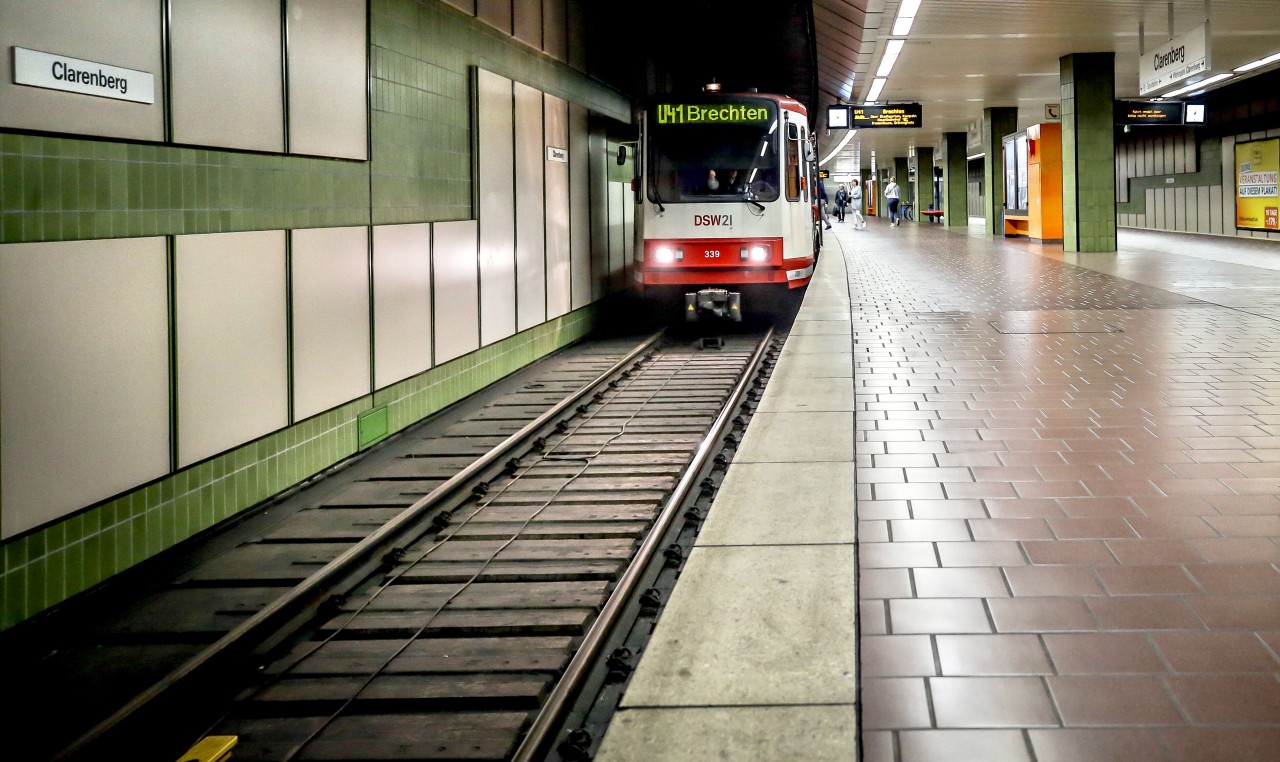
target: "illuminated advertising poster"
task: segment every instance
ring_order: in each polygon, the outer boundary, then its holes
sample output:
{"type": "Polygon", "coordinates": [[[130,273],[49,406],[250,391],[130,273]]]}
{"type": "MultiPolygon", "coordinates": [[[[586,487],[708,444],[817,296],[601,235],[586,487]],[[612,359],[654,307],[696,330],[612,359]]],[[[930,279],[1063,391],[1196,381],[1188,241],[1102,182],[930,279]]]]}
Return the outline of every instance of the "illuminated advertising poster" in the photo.
{"type": "Polygon", "coordinates": [[[1277,189],[1280,176],[1280,139],[1270,139],[1235,143],[1236,191],[1236,228],[1242,229],[1272,231],[1280,230],[1280,194],[1277,189]]]}

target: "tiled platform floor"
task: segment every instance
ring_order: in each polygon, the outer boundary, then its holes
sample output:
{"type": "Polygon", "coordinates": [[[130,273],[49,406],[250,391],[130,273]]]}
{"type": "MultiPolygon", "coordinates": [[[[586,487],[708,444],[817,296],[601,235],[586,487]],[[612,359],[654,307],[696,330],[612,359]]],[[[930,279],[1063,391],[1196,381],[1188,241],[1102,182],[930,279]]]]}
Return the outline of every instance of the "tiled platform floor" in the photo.
{"type": "MultiPolygon", "coordinates": [[[[1280,310],[1280,244],[1123,231],[1119,254],[1067,256],[1054,248],[924,224],[893,228],[875,222],[864,232],[837,225],[770,388],[813,389],[809,411],[780,410],[777,416],[813,416],[795,442],[836,474],[847,455],[824,442],[848,414],[847,386],[852,365],[859,619],[858,667],[862,755],[867,762],[928,760],[1247,761],[1280,759],[1280,310]]],[[[754,544],[771,548],[777,571],[739,559],[693,597],[679,586],[648,650],[686,655],[675,668],[644,659],[606,741],[604,759],[778,759],[779,749],[804,749],[803,759],[850,759],[840,687],[847,675],[840,658],[811,656],[848,640],[795,635],[831,625],[830,610],[811,609],[823,583],[794,577],[803,552],[784,543],[811,544],[809,574],[827,577],[837,609],[854,580],[840,578],[839,547],[848,540],[845,510],[810,511],[802,489],[789,504],[772,496],[778,522],[756,521],[757,536],[722,532],[701,550],[702,567],[754,544]],[[761,575],[773,577],[803,593],[778,621],[760,624],[722,611],[761,575]],[[796,678],[766,674],[772,657],[811,660],[804,685],[827,684],[824,695],[795,697],[796,678]],[[725,666],[725,694],[687,692],[692,680],[706,689],[725,666]],[[751,742],[774,727],[793,729],[782,745],[751,742]],[[781,528],[804,521],[806,535],[788,538],[781,528]],[[732,652],[734,623],[745,623],[739,653],[732,652]]],[[[736,504],[718,501],[707,522],[729,520],[736,504]]],[[[786,457],[756,455],[752,467],[786,457]]]]}

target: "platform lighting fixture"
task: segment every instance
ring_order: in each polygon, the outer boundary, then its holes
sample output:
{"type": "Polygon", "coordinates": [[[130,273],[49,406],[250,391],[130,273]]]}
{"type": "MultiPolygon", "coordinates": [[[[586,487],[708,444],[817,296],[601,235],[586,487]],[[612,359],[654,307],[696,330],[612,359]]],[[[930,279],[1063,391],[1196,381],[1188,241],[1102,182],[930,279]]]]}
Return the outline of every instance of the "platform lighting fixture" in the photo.
{"type": "Polygon", "coordinates": [[[887,78],[875,78],[865,98],[865,102],[869,103],[877,101],[880,94],[887,82],[887,78]]]}
{"type": "Polygon", "coordinates": [[[888,77],[906,40],[894,39],[888,41],[884,55],[876,74],[877,77],[888,77]]]}
{"type": "Polygon", "coordinates": [[[719,92],[721,88],[721,84],[717,82],[713,79],[710,83],[705,84],[703,88],[705,92],[719,92]]]}
{"type": "Polygon", "coordinates": [[[1248,63],[1234,69],[1235,73],[1243,73],[1276,62],[1280,62],[1280,53],[1276,53],[1269,56],[1248,63]]]}
{"type": "Polygon", "coordinates": [[[1210,85],[1220,82],[1233,76],[1233,73],[1222,73],[1171,92],[1164,94],[1165,98],[1177,97],[1198,89],[1206,88],[1210,85]]]}
{"type": "Polygon", "coordinates": [[[921,2],[921,0],[903,0],[899,7],[898,14],[893,26],[891,34],[894,36],[904,36],[908,35],[921,2]]]}
{"type": "Polygon", "coordinates": [[[823,166],[829,161],[842,151],[847,144],[859,130],[849,130],[841,142],[825,157],[818,162],[818,166],[823,166]]]}

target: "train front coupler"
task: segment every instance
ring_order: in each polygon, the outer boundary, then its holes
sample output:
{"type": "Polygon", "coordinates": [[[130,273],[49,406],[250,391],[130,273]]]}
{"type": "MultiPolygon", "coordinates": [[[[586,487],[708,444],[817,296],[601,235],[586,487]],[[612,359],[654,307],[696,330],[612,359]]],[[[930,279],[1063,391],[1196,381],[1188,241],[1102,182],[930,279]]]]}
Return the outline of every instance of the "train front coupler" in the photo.
{"type": "Polygon", "coordinates": [[[736,322],[741,322],[742,318],[741,309],[741,294],[723,289],[704,289],[697,292],[685,294],[685,314],[687,322],[696,322],[704,316],[712,316],[718,318],[727,318],[736,322]]]}

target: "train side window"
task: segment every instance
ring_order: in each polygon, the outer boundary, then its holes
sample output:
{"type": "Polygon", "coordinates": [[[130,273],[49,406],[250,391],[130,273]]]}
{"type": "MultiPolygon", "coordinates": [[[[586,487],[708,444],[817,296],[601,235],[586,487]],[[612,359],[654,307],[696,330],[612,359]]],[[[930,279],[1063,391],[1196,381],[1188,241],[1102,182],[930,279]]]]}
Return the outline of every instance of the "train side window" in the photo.
{"type": "Polygon", "coordinates": [[[784,153],[785,161],[784,167],[787,199],[793,201],[798,200],[800,196],[800,153],[799,149],[800,143],[798,139],[793,139],[793,135],[798,138],[800,133],[799,126],[788,121],[784,139],[785,149],[784,153]]]}

